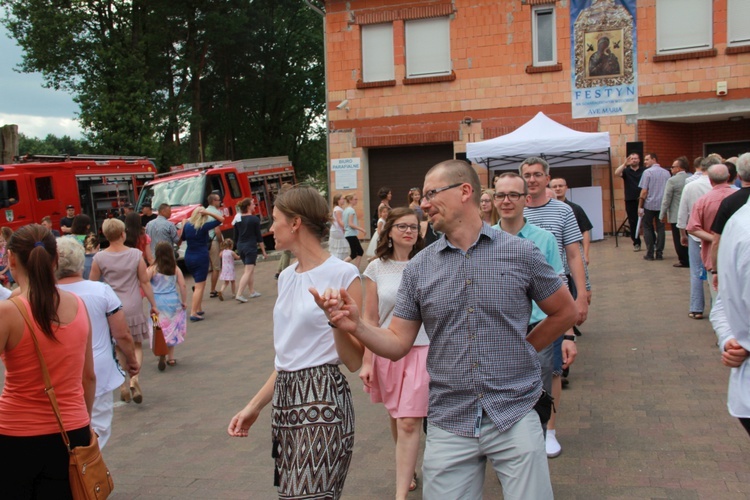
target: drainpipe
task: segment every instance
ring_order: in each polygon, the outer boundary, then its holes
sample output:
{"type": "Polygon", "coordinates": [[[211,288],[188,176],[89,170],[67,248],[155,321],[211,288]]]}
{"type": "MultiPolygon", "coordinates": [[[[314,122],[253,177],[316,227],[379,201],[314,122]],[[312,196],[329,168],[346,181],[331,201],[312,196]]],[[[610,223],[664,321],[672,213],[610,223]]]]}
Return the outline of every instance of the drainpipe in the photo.
{"type": "Polygon", "coordinates": [[[324,69],[324,82],[325,104],[326,138],[326,170],[328,197],[330,203],[332,189],[331,184],[330,161],[330,139],[329,135],[330,131],[329,116],[328,107],[329,109],[327,78],[327,53],[325,16],[326,16],[324,9],[315,4],[312,0],[305,0],[305,4],[312,10],[320,15],[323,21],[324,49],[323,57],[324,69]]]}

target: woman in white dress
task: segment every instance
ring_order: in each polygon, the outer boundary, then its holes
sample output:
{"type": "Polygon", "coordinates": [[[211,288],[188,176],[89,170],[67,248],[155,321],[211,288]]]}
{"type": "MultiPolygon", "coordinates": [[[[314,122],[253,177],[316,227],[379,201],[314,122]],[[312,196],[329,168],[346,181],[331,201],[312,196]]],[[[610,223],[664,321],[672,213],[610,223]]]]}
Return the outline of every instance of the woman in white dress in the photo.
{"type": "Polygon", "coordinates": [[[350,250],[349,244],[344,235],[343,209],[342,205],[345,205],[346,201],[341,193],[336,193],[333,197],[332,201],[333,207],[333,216],[329,236],[329,252],[334,256],[342,260],[348,261],[350,250]]]}

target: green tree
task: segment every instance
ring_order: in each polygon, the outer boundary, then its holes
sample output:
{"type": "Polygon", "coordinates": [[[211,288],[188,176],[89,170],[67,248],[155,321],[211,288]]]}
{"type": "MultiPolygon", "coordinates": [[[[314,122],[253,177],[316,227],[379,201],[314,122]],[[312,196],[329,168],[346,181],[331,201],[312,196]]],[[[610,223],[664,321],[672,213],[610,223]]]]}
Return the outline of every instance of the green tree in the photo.
{"type": "Polygon", "coordinates": [[[49,134],[43,139],[33,137],[29,137],[22,133],[19,133],[19,155],[23,156],[28,154],[39,155],[66,155],[73,156],[92,153],[92,149],[82,140],[73,139],[67,135],[60,137],[49,134]]]}
{"type": "Polygon", "coordinates": [[[70,91],[80,106],[80,118],[88,142],[97,154],[151,155],[163,166],[196,161],[289,155],[302,177],[325,173],[323,40],[320,18],[297,0],[182,0],[0,0],[7,13],[3,22],[26,53],[20,70],[41,72],[49,86],[70,91]]]}

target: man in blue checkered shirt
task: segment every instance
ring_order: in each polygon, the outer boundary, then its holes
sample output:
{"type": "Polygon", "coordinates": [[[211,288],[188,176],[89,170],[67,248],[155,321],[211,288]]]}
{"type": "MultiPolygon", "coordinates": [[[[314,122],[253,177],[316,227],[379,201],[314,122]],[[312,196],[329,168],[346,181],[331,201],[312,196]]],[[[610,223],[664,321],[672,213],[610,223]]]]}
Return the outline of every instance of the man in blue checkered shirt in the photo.
{"type": "Polygon", "coordinates": [[[537,353],[575,324],[578,314],[572,298],[559,276],[532,242],[491,229],[479,217],[480,180],[471,166],[462,161],[450,160],[434,166],[426,175],[421,206],[435,229],[445,235],[414,257],[404,272],[393,319],[387,330],[362,322],[357,307],[344,290],[326,290],[321,298],[312,290],[319,305],[327,311],[333,327],[351,333],[376,354],[396,360],[408,353],[423,322],[430,339],[427,367],[431,379],[424,469],[424,499],[445,498],[481,499],[486,459],[490,460],[502,484],[505,498],[553,498],[541,422],[534,408],[543,390],[537,353]],[[527,336],[532,298],[548,316],[527,336]]]}

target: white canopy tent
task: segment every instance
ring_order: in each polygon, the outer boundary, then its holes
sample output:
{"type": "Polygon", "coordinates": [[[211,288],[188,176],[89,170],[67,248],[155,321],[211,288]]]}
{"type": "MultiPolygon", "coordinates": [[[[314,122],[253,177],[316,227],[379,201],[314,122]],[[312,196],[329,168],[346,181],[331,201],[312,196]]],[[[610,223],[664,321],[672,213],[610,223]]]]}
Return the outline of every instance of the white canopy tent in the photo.
{"type": "Polygon", "coordinates": [[[535,117],[511,133],[484,141],[467,144],[467,158],[474,162],[486,166],[490,171],[515,169],[529,156],[538,156],[547,160],[551,167],[559,167],[578,166],[610,163],[610,138],[608,132],[589,133],[576,131],[554,121],[540,111],[535,117]]]}
{"type": "Polygon", "coordinates": [[[467,144],[467,158],[471,161],[486,167],[490,172],[501,170],[516,170],[526,158],[533,156],[544,158],[551,167],[568,167],[601,164],[610,165],[610,188],[611,212],[613,231],[616,226],[615,220],[613,184],[611,177],[610,137],[608,132],[587,133],[571,129],[549,118],[540,111],[535,117],[511,133],[488,140],[467,144]]]}

